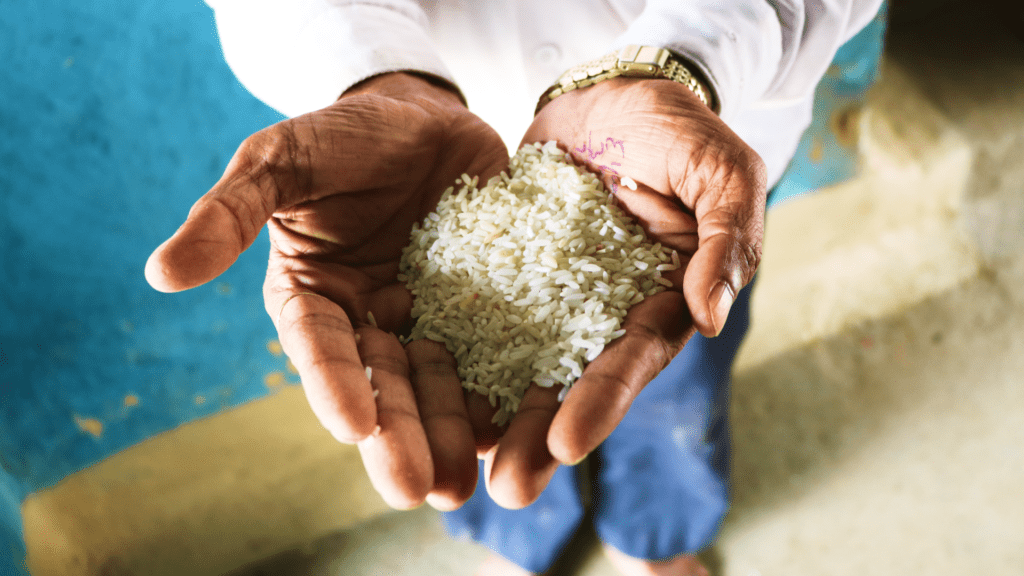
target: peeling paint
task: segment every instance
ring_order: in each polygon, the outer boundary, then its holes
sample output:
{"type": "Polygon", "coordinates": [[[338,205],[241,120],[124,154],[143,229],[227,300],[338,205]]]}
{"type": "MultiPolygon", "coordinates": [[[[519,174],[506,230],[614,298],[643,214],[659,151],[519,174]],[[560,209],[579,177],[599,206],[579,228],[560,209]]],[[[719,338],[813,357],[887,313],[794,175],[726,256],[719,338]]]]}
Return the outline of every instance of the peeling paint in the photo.
{"type": "Polygon", "coordinates": [[[859,137],[859,122],[861,111],[859,107],[855,106],[834,111],[830,116],[829,127],[838,144],[848,149],[855,150],[859,137]]]}
{"type": "Polygon", "coordinates": [[[275,339],[270,339],[267,343],[266,347],[268,351],[275,356],[283,356],[283,348],[279,340],[275,339]]]}
{"type": "Polygon", "coordinates": [[[812,144],[809,153],[809,157],[811,161],[817,164],[821,162],[824,154],[823,145],[819,137],[813,137],[812,144]]]}
{"type": "Polygon", "coordinates": [[[278,388],[288,383],[284,373],[279,371],[275,371],[266,375],[264,379],[265,385],[269,388],[278,388]]]}
{"type": "Polygon", "coordinates": [[[76,415],[74,415],[74,420],[77,427],[82,431],[91,435],[96,438],[102,437],[104,429],[103,423],[94,418],[87,418],[76,415]]]}

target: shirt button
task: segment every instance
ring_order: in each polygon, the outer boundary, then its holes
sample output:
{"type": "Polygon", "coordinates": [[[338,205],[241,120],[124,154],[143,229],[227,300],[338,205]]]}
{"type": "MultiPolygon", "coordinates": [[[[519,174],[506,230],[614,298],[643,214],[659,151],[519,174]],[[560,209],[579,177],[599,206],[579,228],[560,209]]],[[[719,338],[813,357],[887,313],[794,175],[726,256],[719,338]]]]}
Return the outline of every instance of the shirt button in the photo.
{"type": "Polygon", "coordinates": [[[533,53],[533,59],[538,65],[549,66],[558,63],[561,58],[561,49],[555,44],[548,43],[538,46],[533,53]]]}

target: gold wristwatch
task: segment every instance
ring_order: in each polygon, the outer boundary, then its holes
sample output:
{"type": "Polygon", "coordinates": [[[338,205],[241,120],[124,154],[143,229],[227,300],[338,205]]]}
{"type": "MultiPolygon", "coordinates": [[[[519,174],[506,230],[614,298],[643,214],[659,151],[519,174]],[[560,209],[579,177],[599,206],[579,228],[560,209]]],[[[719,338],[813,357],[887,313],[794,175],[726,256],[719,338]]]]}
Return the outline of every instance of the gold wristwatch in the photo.
{"type": "Polygon", "coordinates": [[[610,53],[599,59],[575,66],[562,74],[557,82],[542,95],[535,110],[535,114],[550,101],[567,92],[619,76],[647,78],[665,78],[682,84],[690,90],[706,105],[717,112],[715,105],[710,95],[691,71],[682,63],[680,59],[667,49],[648,46],[629,45],[617,52],[610,53]]]}

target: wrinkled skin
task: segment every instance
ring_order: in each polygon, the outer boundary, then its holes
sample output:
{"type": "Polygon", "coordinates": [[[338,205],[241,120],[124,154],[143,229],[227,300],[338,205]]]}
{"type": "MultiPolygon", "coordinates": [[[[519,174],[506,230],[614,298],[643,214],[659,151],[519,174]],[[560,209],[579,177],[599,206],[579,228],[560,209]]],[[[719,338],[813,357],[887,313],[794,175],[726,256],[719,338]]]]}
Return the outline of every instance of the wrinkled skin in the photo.
{"type": "Polygon", "coordinates": [[[493,176],[507,166],[508,152],[496,132],[465,108],[454,93],[407,74],[388,74],[362,84],[328,108],[276,124],[250,137],[241,145],[218,183],[194,205],[184,225],[152,255],[145,271],[152,286],[164,291],[177,291],[205,283],[225,271],[254,240],[264,224],[269,226],[271,248],[264,290],[266,310],[276,324],[282,346],[298,370],[311,407],[321,422],[339,441],[358,444],[372,482],[390,506],[402,509],[416,507],[426,499],[443,510],[459,506],[472,494],[476,482],[475,449],[461,388],[454,371],[454,361],[442,347],[429,342],[411,343],[406,351],[391,332],[400,330],[410,317],[411,297],[396,280],[402,248],[408,243],[410,227],[434,208],[442,192],[464,173],[493,176]],[[367,381],[364,366],[371,366],[373,384],[367,381]],[[367,312],[371,312],[380,328],[370,325],[367,312]]]}
{"type": "Polygon", "coordinates": [[[204,284],[224,272],[253,241],[264,224],[270,228],[271,250],[264,289],[265,303],[285,350],[298,370],[311,407],[326,429],[342,442],[357,443],[373,485],[391,506],[405,510],[426,501],[438,509],[456,509],[472,495],[477,475],[476,456],[485,457],[489,494],[501,505],[517,509],[535,500],[559,464],[579,462],[614,429],[635,397],[697,329],[709,336],[719,332],[735,294],[751,279],[759,260],[764,206],[764,170],[759,158],[683,86],[666,81],[616,79],[564,95],[544,107],[525,136],[524,142],[556,140],[571,151],[596,137],[620,139],[627,153],[611,168],[585,150],[573,153],[604,173],[621,206],[636,217],[654,238],[679,251],[685,267],[670,277],[678,288],[645,300],[627,315],[626,333],[591,363],[561,406],[555,390],[532,387],[507,431],[490,425],[491,408],[480,395],[463,393],[452,356],[441,345],[424,340],[402,346],[392,333],[408,326],[412,297],[396,280],[400,256],[412,225],[435,207],[441,193],[463,173],[489,178],[507,167],[508,153],[498,135],[447,89],[408,74],[393,73],[364,82],[325,109],[273,125],[245,140],[216,185],[194,205],[182,227],[151,255],[145,276],[156,289],[172,292],[204,284]],[[632,177],[639,190],[628,190],[610,170],[632,177]],[[364,366],[372,367],[372,382],[367,380],[364,366]]]}
{"type": "Polygon", "coordinates": [[[560,463],[576,464],[604,440],[625,415],[636,395],[665,367],[697,329],[709,338],[719,334],[738,291],[751,281],[760,261],[766,191],[764,165],[760,157],[684,86],[670,81],[617,78],[564,94],[543,107],[523,138],[523,143],[557,141],[581,163],[600,173],[621,207],[641,224],[651,239],[678,251],[683,268],[664,275],[675,283],[674,289],[652,296],[630,309],[624,323],[626,334],[610,344],[585,370],[562,404],[557,403],[557,392],[532,386],[496,450],[486,456],[488,489],[499,504],[515,509],[529,504],[538,496],[560,463]],[[636,190],[621,183],[625,176],[632,180],[636,190]]]}

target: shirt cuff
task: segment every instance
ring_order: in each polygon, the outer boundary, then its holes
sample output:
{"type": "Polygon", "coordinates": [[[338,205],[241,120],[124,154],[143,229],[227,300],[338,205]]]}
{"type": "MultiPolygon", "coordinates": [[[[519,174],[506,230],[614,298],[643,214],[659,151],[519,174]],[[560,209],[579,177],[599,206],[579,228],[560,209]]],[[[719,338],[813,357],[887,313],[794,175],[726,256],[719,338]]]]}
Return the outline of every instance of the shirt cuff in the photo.
{"type": "Polygon", "coordinates": [[[733,3],[705,1],[664,9],[652,2],[615,42],[613,48],[618,49],[630,44],[657,46],[669,49],[693,64],[707,80],[719,105],[719,115],[727,124],[765,93],[777,73],[782,55],[782,33],[777,13],[763,1],[745,3],[742,10],[733,3]]]}
{"type": "Polygon", "coordinates": [[[295,2],[286,9],[255,1],[216,4],[217,24],[226,60],[241,83],[260,100],[287,116],[293,117],[326,107],[336,101],[345,90],[364,79],[387,72],[410,70],[438,76],[455,85],[454,79],[441,60],[426,30],[427,22],[423,14],[412,14],[387,6],[358,4],[333,5],[322,2],[295,2]]]}

